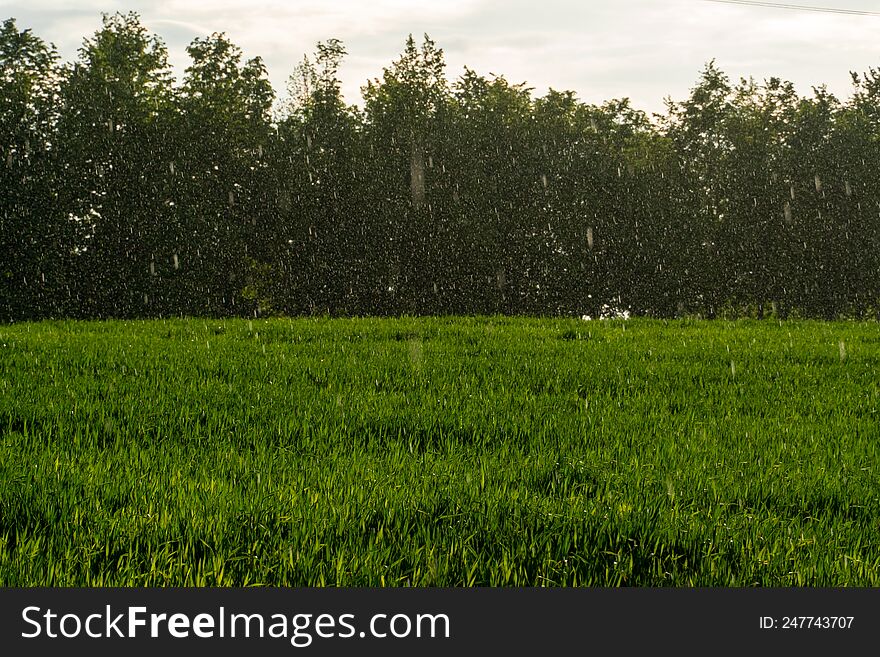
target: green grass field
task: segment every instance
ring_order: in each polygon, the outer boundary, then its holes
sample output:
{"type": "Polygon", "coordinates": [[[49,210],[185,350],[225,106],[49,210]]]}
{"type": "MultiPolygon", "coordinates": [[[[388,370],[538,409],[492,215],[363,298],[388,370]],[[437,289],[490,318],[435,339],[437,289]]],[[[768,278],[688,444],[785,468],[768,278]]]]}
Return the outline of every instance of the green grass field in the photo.
{"type": "Polygon", "coordinates": [[[536,320],[498,318],[460,319],[93,322],[18,324],[0,328],[0,586],[155,585],[463,586],[467,585],[880,586],[880,376],[880,330],[872,323],[536,320]]]}

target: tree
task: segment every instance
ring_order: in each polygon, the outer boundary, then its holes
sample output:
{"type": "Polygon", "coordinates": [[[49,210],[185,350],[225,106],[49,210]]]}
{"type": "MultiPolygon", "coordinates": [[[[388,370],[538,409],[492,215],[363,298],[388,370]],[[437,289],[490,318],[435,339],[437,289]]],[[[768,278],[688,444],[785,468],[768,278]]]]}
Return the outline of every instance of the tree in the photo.
{"type": "Polygon", "coordinates": [[[502,75],[487,79],[468,68],[454,86],[453,109],[446,116],[447,126],[441,133],[448,136],[438,146],[438,160],[442,163],[436,202],[442,232],[440,237],[441,267],[448,277],[439,286],[439,301],[452,312],[520,312],[523,296],[528,290],[529,263],[533,238],[530,233],[524,210],[542,187],[532,143],[528,137],[532,129],[533,102],[530,89],[522,84],[510,84],[502,75]]]}
{"type": "Polygon", "coordinates": [[[174,169],[173,199],[177,224],[167,247],[174,252],[179,303],[186,314],[246,314],[257,308],[255,301],[242,296],[253,263],[267,261],[267,243],[274,228],[266,154],[271,132],[270,111],[274,96],[262,60],[258,57],[243,61],[242,51],[219,32],[208,37],[195,39],[187,49],[192,62],[186,70],[178,101],[178,117],[174,133],[177,155],[168,165],[174,169]]]}
{"type": "Polygon", "coordinates": [[[840,102],[823,88],[815,88],[813,98],[801,98],[794,115],[790,143],[790,170],[794,243],[797,248],[793,263],[793,303],[807,314],[832,319],[844,309],[845,302],[841,292],[846,289],[841,259],[846,259],[847,246],[840,224],[842,219],[833,206],[833,195],[842,191],[843,186],[834,171],[834,125],[840,102]]]}
{"type": "Polygon", "coordinates": [[[374,265],[383,257],[371,235],[373,217],[370,199],[368,164],[363,148],[360,117],[357,108],[345,106],[337,73],[346,51],[340,41],[332,39],[319,45],[313,61],[306,57],[290,78],[290,101],[278,125],[279,135],[278,150],[275,154],[278,197],[283,204],[279,234],[285,237],[278,263],[287,274],[280,279],[286,281],[287,291],[279,289],[276,294],[291,299],[287,306],[296,312],[358,313],[370,310],[378,276],[374,265]]]}
{"type": "Polygon", "coordinates": [[[159,38],[149,34],[136,13],[104,15],[101,29],[79,49],[79,61],[65,70],[60,92],[61,109],[57,133],[60,171],[64,178],[62,199],[65,212],[80,226],[83,238],[78,246],[79,304],[86,314],[101,316],[142,316],[155,311],[151,297],[155,290],[156,250],[163,234],[163,201],[157,190],[162,158],[156,156],[164,141],[162,115],[171,108],[171,76],[165,46],[159,38]]]}
{"type": "Polygon", "coordinates": [[[607,305],[651,316],[729,312],[765,316],[768,308],[827,318],[880,312],[880,200],[880,73],[853,74],[854,95],[844,104],[822,87],[800,99],[789,82],[741,80],[735,85],[710,61],[685,101],[669,102],[667,115],[650,119],[624,99],[587,106],[570,91],[553,90],[535,99],[527,86],[466,69],[452,87],[446,80],[443,52],[427,35],[419,46],[410,35],[399,58],[363,88],[364,110],[345,104],[338,75],[346,50],[338,39],[320,43],[292,74],[290,100],[272,117],[273,93],[260,57],[249,59],[222,33],[194,40],[187,50],[191,60],[180,87],[173,86],[164,44],[133,13],[104,15],[101,29],[84,41],[76,63],[60,66],[55,49],[8,19],[0,30],[0,295],[0,316],[10,319],[52,316],[127,317],[168,315],[478,313],[599,315],[607,305]]]}
{"type": "Polygon", "coordinates": [[[877,201],[880,190],[880,173],[874,165],[880,158],[880,70],[872,68],[861,76],[852,72],[854,92],[848,103],[840,109],[835,118],[835,178],[832,182],[838,209],[843,219],[841,236],[845,254],[841,263],[846,269],[846,293],[855,314],[861,316],[870,312],[880,319],[880,224],[877,220],[877,201]]]}
{"type": "Polygon", "coordinates": [[[376,190],[375,197],[384,201],[377,209],[374,240],[389,247],[390,258],[381,286],[391,297],[384,308],[389,311],[414,311],[432,297],[437,282],[438,268],[433,258],[437,229],[432,213],[431,173],[437,163],[431,155],[438,138],[437,127],[448,109],[449,93],[443,53],[426,34],[420,49],[410,34],[400,58],[384,71],[382,81],[372,80],[363,89],[367,138],[375,164],[373,180],[382,187],[376,190]]]}
{"type": "Polygon", "coordinates": [[[725,161],[724,192],[727,205],[727,213],[720,225],[719,236],[726,271],[732,272],[733,279],[728,289],[729,300],[743,307],[754,306],[758,316],[763,318],[767,302],[775,303],[784,316],[788,307],[788,290],[794,274],[792,254],[794,215],[792,209],[790,171],[791,159],[787,154],[789,136],[798,101],[791,84],[772,78],[760,86],[752,80],[742,80],[734,91],[730,114],[725,126],[730,149],[725,161]]]}
{"type": "Polygon", "coordinates": [[[628,99],[605,102],[601,107],[586,108],[590,129],[584,133],[590,136],[588,142],[598,158],[591,172],[591,183],[581,201],[585,216],[592,218],[586,246],[583,269],[588,271],[593,259],[590,295],[594,302],[589,309],[590,316],[599,315],[603,306],[650,315],[672,313],[676,307],[668,301],[678,298],[680,282],[675,279],[676,250],[669,247],[677,215],[671,201],[676,195],[678,160],[669,139],[658,132],[645,114],[631,107],[628,99]]]}
{"type": "Polygon", "coordinates": [[[20,31],[13,19],[8,19],[0,27],[0,187],[4,190],[0,198],[0,318],[38,318],[62,311],[62,297],[69,284],[65,253],[71,246],[69,227],[58,216],[54,191],[52,134],[57,115],[55,97],[57,92],[58,56],[53,46],[47,44],[27,29],[20,31]]]}
{"type": "Polygon", "coordinates": [[[663,248],[672,255],[669,276],[679,281],[675,304],[680,309],[704,307],[709,316],[714,316],[723,301],[730,293],[733,278],[730,271],[716,265],[725,246],[719,242],[719,228],[727,212],[724,163],[730,148],[726,128],[732,109],[730,96],[732,91],[728,77],[710,61],[701,73],[698,83],[691,91],[690,97],[681,103],[669,103],[664,127],[677,152],[684,184],[678,187],[681,195],[673,200],[677,205],[663,248]]]}

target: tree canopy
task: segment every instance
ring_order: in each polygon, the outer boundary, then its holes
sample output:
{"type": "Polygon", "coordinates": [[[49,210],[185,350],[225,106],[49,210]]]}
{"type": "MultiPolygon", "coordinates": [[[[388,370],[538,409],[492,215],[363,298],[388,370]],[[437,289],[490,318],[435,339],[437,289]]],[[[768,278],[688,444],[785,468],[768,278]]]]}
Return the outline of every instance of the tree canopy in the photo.
{"type": "Polygon", "coordinates": [[[706,64],[686,99],[668,102],[665,114],[649,116],[622,98],[592,106],[565,89],[538,96],[527,85],[468,69],[450,80],[442,49],[429,37],[405,39],[401,56],[363,86],[362,108],[343,99],[338,71],[348,52],[338,39],[326,40],[292,69],[287,97],[278,103],[261,58],[249,58],[223,33],[195,39],[187,49],[190,62],[179,81],[174,80],[165,44],[133,13],[105,15],[99,31],[84,40],[75,62],[62,63],[54,47],[9,19],[0,27],[0,317],[9,320],[55,317],[148,317],[182,315],[324,314],[353,315],[496,313],[593,316],[624,311],[641,316],[880,316],[880,70],[852,73],[853,95],[842,101],[820,86],[804,97],[781,78],[731,80],[713,61],[706,64]]]}

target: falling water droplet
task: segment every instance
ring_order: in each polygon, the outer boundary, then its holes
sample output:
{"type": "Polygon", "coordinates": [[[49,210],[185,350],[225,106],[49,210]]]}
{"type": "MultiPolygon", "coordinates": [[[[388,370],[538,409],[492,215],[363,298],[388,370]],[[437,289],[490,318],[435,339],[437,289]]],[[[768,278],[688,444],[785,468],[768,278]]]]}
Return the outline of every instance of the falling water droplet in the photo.
{"type": "Polygon", "coordinates": [[[179,261],[178,254],[174,253],[172,257],[174,270],[178,270],[179,268],[179,261]]]}
{"type": "Polygon", "coordinates": [[[793,218],[791,206],[790,202],[786,201],[784,207],[784,219],[785,223],[789,225],[793,223],[793,218]]]}
{"type": "Polygon", "coordinates": [[[588,226],[586,233],[587,244],[589,249],[592,250],[594,245],[593,228],[588,226]]]}

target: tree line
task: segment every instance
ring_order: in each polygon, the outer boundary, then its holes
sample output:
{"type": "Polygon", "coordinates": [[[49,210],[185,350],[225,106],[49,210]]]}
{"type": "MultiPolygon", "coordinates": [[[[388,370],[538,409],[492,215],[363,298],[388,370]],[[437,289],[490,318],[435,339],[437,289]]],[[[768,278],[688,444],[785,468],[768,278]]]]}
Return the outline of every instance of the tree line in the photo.
{"type": "Polygon", "coordinates": [[[732,315],[832,317],[880,315],[880,70],[852,75],[853,95],[843,102],[821,86],[804,98],[782,79],[732,81],[710,61],[684,101],[668,100],[665,114],[649,116],[622,99],[591,106],[566,90],[535,97],[530,87],[466,69],[455,81],[448,80],[442,50],[428,37],[407,40],[401,56],[362,89],[362,106],[345,104],[337,75],[346,50],[339,40],[329,40],[294,68],[285,101],[277,102],[261,58],[248,59],[223,33],[195,39],[186,50],[191,60],[180,81],[173,79],[164,43],[130,13],[105,15],[100,30],[84,41],[75,62],[63,63],[53,46],[7,19],[0,38],[0,318],[294,315],[509,314],[598,316],[612,308],[655,317],[732,315]]]}

